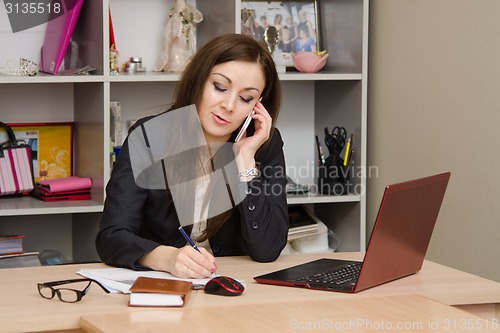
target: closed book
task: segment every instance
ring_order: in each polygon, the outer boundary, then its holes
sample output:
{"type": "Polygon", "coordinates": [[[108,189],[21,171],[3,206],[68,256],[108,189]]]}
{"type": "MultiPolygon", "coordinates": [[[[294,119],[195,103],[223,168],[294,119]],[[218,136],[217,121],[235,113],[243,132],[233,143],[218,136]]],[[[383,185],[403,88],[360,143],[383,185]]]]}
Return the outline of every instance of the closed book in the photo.
{"type": "Polygon", "coordinates": [[[26,252],[24,253],[18,254],[0,255],[0,268],[9,268],[26,267],[41,266],[41,262],[39,258],[39,252],[26,252]]]}
{"type": "Polygon", "coordinates": [[[0,255],[6,254],[21,253],[23,252],[23,241],[24,235],[0,235],[0,255]]]}
{"type": "Polygon", "coordinates": [[[129,306],[167,306],[176,307],[183,306],[193,288],[192,283],[188,281],[168,279],[164,279],[145,277],[142,276],[137,278],[130,288],[130,297],[129,306]]]}

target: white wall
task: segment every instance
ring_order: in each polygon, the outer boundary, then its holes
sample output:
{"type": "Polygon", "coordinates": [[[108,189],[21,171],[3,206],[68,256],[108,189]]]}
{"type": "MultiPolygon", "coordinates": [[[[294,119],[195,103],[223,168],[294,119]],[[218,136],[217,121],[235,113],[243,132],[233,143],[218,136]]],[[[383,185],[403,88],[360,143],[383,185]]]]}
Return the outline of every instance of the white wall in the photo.
{"type": "Polygon", "coordinates": [[[428,253],[428,259],[495,280],[500,281],[500,268],[498,257],[500,250],[500,123],[500,0],[373,0],[370,4],[370,33],[368,131],[368,162],[379,169],[378,177],[368,179],[368,231],[372,228],[384,186],[390,183],[450,170],[452,175],[428,253]]]}

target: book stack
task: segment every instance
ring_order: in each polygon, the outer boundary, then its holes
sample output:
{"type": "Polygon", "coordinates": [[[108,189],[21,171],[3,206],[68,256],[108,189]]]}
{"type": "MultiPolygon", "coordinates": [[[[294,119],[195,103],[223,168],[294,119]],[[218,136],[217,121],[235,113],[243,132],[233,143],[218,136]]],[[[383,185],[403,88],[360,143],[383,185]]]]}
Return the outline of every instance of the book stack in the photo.
{"type": "Polygon", "coordinates": [[[0,235],[0,255],[11,254],[22,253],[23,251],[23,241],[24,235],[0,235]]]}
{"type": "Polygon", "coordinates": [[[0,268],[9,268],[26,267],[41,266],[41,262],[39,258],[39,252],[24,252],[24,253],[0,255],[0,268]]]}
{"type": "Polygon", "coordinates": [[[320,220],[313,214],[307,209],[303,206],[300,205],[296,206],[289,206],[288,210],[289,216],[289,224],[288,241],[292,241],[292,240],[307,236],[314,235],[318,233],[319,225],[320,220]]]}
{"type": "Polygon", "coordinates": [[[330,243],[330,238],[337,243],[340,242],[338,238],[333,232],[329,231],[327,226],[306,207],[300,205],[296,206],[289,206],[289,227],[288,240],[289,246],[288,250],[294,253],[311,253],[330,252],[335,250],[336,246],[335,243],[333,249],[330,243]]]}
{"type": "Polygon", "coordinates": [[[23,252],[23,243],[24,235],[0,235],[0,268],[28,267],[33,266],[40,266],[41,264],[38,254],[38,252],[23,252]]]}
{"type": "Polygon", "coordinates": [[[37,198],[44,201],[54,201],[77,200],[90,200],[91,196],[90,191],[92,183],[91,179],[87,177],[70,176],[62,178],[44,180],[38,181],[34,190],[30,193],[37,198]]]}

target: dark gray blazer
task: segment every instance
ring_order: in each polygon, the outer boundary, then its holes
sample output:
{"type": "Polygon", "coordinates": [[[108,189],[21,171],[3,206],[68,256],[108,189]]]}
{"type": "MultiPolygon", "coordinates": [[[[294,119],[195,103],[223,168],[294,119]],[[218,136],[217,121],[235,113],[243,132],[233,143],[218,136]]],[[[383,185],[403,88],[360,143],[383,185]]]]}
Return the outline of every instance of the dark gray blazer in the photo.
{"type": "MultiPolygon", "coordinates": [[[[127,138],[113,167],[111,178],[106,187],[107,194],[96,240],[96,247],[101,260],[110,265],[135,269],[144,269],[136,260],[160,245],[183,247],[186,243],[178,229],[180,225],[176,210],[169,190],[154,190],[141,188],[135,184],[131,165],[127,138]]],[[[255,160],[263,172],[248,184],[248,194],[233,210],[233,214],[209,241],[213,254],[219,256],[248,255],[258,262],[267,262],[276,260],[286,244],[288,231],[288,213],[285,188],[286,184],[285,163],[283,151],[283,142],[279,132],[276,128],[267,145],[259,150],[255,160]]],[[[137,122],[133,128],[152,118],[148,117],[137,122]]]]}

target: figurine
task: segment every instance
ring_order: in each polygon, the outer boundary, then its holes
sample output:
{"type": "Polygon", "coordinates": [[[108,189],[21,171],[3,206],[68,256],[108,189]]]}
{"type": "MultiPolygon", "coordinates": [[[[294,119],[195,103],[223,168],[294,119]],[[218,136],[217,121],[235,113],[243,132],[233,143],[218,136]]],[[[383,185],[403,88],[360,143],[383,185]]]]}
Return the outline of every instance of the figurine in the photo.
{"type": "Polygon", "coordinates": [[[164,46],[161,57],[161,65],[156,71],[175,72],[182,72],[196,51],[196,30],[195,25],[203,20],[202,13],[194,7],[187,4],[185,0],[175,0],[174,4],[169,13],[169,17],[164,32],[164,46]]]}
{"type": "Polygon", "coordinates": [[[119,53],[114,44],[110,47],[109,54],[109,61],[110,71],[110,75],[117,75],[119,71],[118,59],[119,53]]]}

